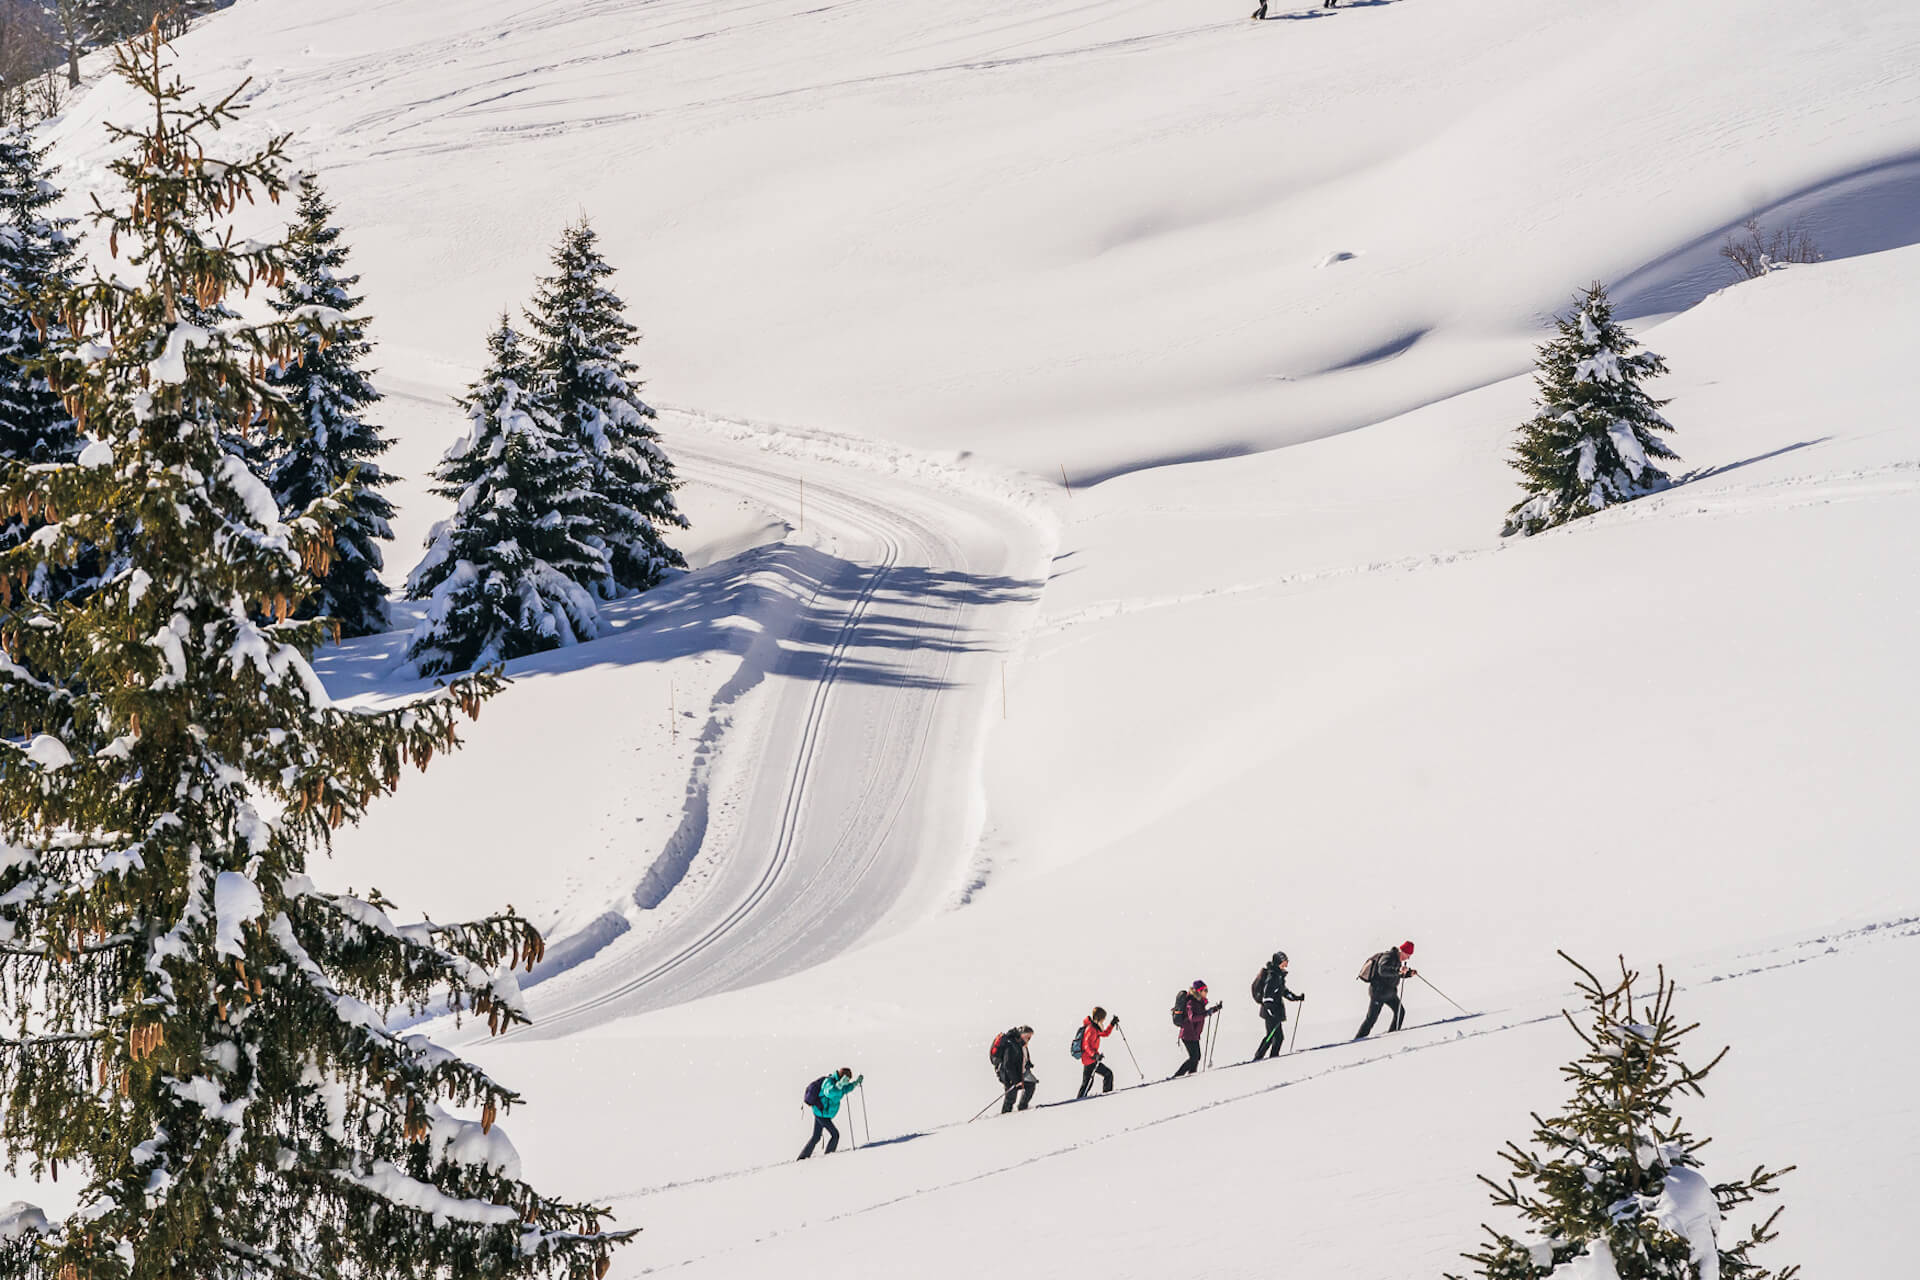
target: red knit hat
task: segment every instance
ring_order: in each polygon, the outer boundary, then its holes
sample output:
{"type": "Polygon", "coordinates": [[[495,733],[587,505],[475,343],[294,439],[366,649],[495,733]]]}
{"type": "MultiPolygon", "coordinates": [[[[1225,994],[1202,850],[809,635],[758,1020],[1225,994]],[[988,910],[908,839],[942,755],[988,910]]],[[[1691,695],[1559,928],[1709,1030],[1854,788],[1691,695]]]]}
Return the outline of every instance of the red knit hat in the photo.
{"type": "Polygon", "coordinates": [[[1404,941],[1398,949],[1405,956],[1411,957],[1415,950],[1415,944],[1411,941],[1404,941]]]}

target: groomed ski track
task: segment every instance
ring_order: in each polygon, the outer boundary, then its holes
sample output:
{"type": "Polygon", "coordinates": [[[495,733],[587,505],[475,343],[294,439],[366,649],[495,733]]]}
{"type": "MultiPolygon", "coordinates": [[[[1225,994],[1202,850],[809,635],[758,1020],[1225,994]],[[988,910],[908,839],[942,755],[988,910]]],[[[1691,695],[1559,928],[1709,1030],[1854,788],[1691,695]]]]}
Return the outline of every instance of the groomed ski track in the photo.
{"type": "Polygon", "coordinates": [[[611,1020],[795,973],[841,953],[876,932],[935,912],[961,890],[980,826],[979,769],[990,712],[997,715],[998,667],[1029,620],[1052,541],[1043,525],[1010,501],[966,492],[939,465],[861,443],[669,414],[667,446],[685,478],[790,516],[794,557],[764,570],[791,608],[748,621],[763,628],[750,649],[743,677],[767,677],[764,699],[725,735],[711,781],[705,837],[691,858],[708,872],[695,883],[680,867],[658,913],[626,911],[638,925],[528,992],[536,1021],[509,1038],[559,1038],[611,1020]]]}

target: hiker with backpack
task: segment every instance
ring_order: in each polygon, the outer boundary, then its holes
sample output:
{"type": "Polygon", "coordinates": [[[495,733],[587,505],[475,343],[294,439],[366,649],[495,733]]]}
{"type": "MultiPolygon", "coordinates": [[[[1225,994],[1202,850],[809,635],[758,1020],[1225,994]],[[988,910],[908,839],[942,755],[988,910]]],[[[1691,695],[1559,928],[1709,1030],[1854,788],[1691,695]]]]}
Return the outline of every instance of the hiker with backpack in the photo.
{"type": "Polygon", "coordinates": [[[1252,987],[1253,998],[1258,1002],[1267,1032],[1252,1060],[1258,1062],[1264,1057],[1278,1057],[1285,1043],[1286,1001],[1301,1002],[1305,994],[1289,991],[1287,984],[1288,957],[1284,951],[1276,951],[1268,963],[1258,973],[1252,987]]]}
{"type": "Polygon", "coordinates": [[[1383,1009],[1392,1008],[1393,1016],[1389,1030],[1398,1032],[1402,1027],[1405,1012],[1399,994],[1400,985],[1405,978],[1416,976],[1417,972],[1407,965],[1415,949],[1413,941],[1405,941],[1397,948],[1390,948],[1369,958],[1358,976],[1369,984],[1371,1001],[1368,1013],[1355,1038],[1364,1038],[1369,1035],[1383,1009]]]}
{"type": "Polygon", "coordinates": [[[1198,1070],[1201,1057],[1201,1041],[1208,1017],[1219,1012],[1224,1002],[1207,1006],[1207,983],[1197,979],[1190,988],[1178,994],[1171,1011],[1173,1023],[1178,1029],[1178,1037],[1187,1055],[1186,1061],[1176,1070],[1172,1079],[1192,1074],[1198,1070]]]}
{"type": "Polygon", "coordinates": [[[1037,1087],[1037,1077],[1031,1069],[1031,1055],[1028,1044],[1034,1033],[1032,1026],[1020,1026],[1008,1030],[995,1038],[990,1048],[990,1057],[995,1066],[998,1079],[1005,1089],[1002,1115],[1014,1110],[1017,1101],[1019,1110],[1027,1110],[1037,1087]]]}
{"type": "Polygon", "coordinates": [[[1117,1015],[1108,1024],[1106,1010],[1096,1006],[1073,1038],[1071,1050],[1083,1066],[1083,1076],[1076,1100],[1087,1098],[1096,1074],[1102,1079],[1102,1094],[1113,1090],[1113,1073],[1102,1062],[1103,1055],[1099,1047],[1101,1040],[1119,1028],[1119,1021],[1117,1015]]]}
{"type": "Polygon", "coordinates": [[[813,1133],[800,1155],[801,1160],[809,1158],[823,1133],[827,1135],[827,1141],[823,1154],[832,1154],[836,1149],[840,1134],[832,1119],[840,1108],[842,1098],[862,1083],[864,1076],[855,1077],[850,1068],[843,1067],[810,1083],[804,1093],[804,1101],[812,1113],[815,1122],[813,1133]]]}

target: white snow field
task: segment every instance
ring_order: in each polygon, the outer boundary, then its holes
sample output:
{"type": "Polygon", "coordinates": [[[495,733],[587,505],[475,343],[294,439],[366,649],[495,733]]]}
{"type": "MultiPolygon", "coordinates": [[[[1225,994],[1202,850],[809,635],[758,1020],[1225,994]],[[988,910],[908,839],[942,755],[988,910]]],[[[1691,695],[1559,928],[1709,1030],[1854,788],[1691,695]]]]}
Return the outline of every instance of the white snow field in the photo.
{"type": "MultiPolygon", "coordinates": [[[[528,1097],[506,1123],[534,1178],[645,1227],[612,1275],[1435,1277],[1478,1241],[1495,1149],[1560,1102],[1569,973],[1553,952],[1670,968],[1701,1057],[1735,1045],[1693,1118],[1715,1170],[1794,1162],[1776,1261],[1802,1261],[1807,1278],[1905,1276],[1905,1158],[1920,1137],[1908,975],[1920,960],[1920,391],[1920,6],[1754,0],[1357,0],[1245,20],[1252,0],[544,0],[241,0],[179,42],[183,70],[207,92],[251,76],[248,136],[286,129],[336,201],[372,313],[402,508],[389,576],[400,581],[442,505],[423,490],[493,316],[524,301],[561,226],[589,214],[646,338],[637,353],[687,485],[689,575],[610,611],[610,638],[519,663],[460,751],[404,784],[317,872],[444,919],[513,901],[550,932],[530,1027],[493,1042],[441,1028],[528,1097]],[[1500,540],[1533,349],[1576,289],[1598,278],[1672,373],[1662,382],[1683,484],[1535,540],[1500,540]],[[1117,1009],[1148,1079],[1179,1061],[1164,1008],[1196,976],[1227,1001],[1216,1069],[1197,1079],[966,1125],[997,1092],[984,1052],[996,1031],[1031,1022],[1043,1103],[1072,1097],[1067,1041],[1091,1004],[1117,1009]],[[842,1063],[865,1073],[873,1147],[798,1166],[806,1081],[842,1063]],[[1419,969],[1477,1017],[1413,983],[1409,1031],[1355,1045],[1366,955],[1410,937],[1419,969]],[[1807,226],[1828,258],[1734,286],[1717,246],[1748,217],[1807,226]],[[1302,1052],[1244,1067],[1259,1034],[1245,986],[1276,945],[1292,954],[1302,1052]]],[[[51,126],[75,188],[98,183],[125,92],[103,81],[51,126]]],[[[401,698],[398,632],[322,655],[336,697],[401,698]]]]}

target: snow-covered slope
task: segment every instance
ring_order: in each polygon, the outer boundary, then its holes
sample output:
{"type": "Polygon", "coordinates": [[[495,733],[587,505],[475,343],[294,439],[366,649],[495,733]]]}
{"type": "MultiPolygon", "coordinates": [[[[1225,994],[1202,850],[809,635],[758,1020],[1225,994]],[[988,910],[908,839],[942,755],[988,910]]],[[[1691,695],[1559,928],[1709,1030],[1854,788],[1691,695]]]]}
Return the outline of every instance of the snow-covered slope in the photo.
{"type": "MultiPolygon", "coordinates": [[[[711,411],[983,452],[1088,480],[1155,460],[1210,456],[1346,430],[1521,369],[1541,316],[1589,279],[1634,280],[1628,313],[1677,310],[1708,291],[1720,231],[1797,196],[1834,253],[1883,248],[1920,236],[1920,90],[1914,82],[1920,14],[1890,0],[1812,10],[1801,0],[1596,0],[1398,0],[1250,25],[1240,0],[955,0],[934,6],[882,0],[329,0],[245,0],[181,42],[204,85],[256,76],[256,125],[299,130],[299,151],[335,185],[380,317],[388,367],[473,363],[484,318],[517,301],[563,223],[590,213],[648,331],[647,366],[665,399],[711,411]],[[1709,272],[1685,250],[1705,237],[1709,272]]],[[[89,146],[118,95],[99,92],[68,114],[64,132],[89,146]]]]}
{"type": "MultiPolygon", "coordinates": [[[[252,74],[253,129],[290,128],[339,201],[380,339],[404,508],[396,570],[439,509],[420,490],[490,315],[524,298],[560,225],[590,213],[648,336],[639,354],[688,477],[693,575],[620,611],[612,639],[527,663],[469,740],[344,840],[328,874],[444,917],[513,900],[555,936],[538,1029],[474,1051],[530,1096],[509,1125],[533,1172],[649,1228],[616,1275],[692,1260],[702,1275],[1063,1273],[1354,1276],[1431,1275],[1476,1238],[1492,1148],[1558,1099],[1560,948],[1672,964],[1706,1038],[1738,1046],[1699,1122],[1728,1162],[1798,1161],[1783,1252],[1817,1275],[1898,1275],[1899,1153],[1920,1131],[1893,1072],[1916,1044],[1897,1012],[1920,902],[1915,864],[1920,426],[1909,370],[1920,315],[1920,16],[1902,0],[1820,9],[1782,0],[1375,0],[1253,25],[1223,0],[957,0],[934,8],[856,0],[242,1],[181,42],[187,71],[207,89],[252,74]],[[1503,454],[1531,393],[1523,372],[1547,314],[1596,277],[1675,372],[1661,385],[1689,479],[1674,490],[1523,544],[1494,536],[1514,488],[1503,454]],[[1175,1063],[1163,1009],[1176,986],[1203,975],[1229,1000],[1223,1060],[1257,1039],[1243,986],[1274,945],[1292,952],[1311,1055],[957,1131],[994,1090],[984,1044],[1009,1023],[1034,1023],[1045,1101],[1071,1093],[1065,1042],[1088,1005],[1118,1009],[1147,1075],[1175,1063]],[[1426,975],[1484,1017],[1351,1048],[1365,954],[1410,935],[1426,975]],[[866,1072],[879,1149],[816,1167],[756,1171],[798,1150],[804,1081],[844,1061],[866,1072]],[[1831,259],[1728,289],[1716,245],[1747,215],[1805,219],[1831,259]]],[[[98,180],[111,85],[80,98],[56,127],[70,178],[98,180]]],[[[395,695],[390,638],[331,654],[326,675],[341,696],[395,695]]],[[[1421,986],[1415,1021],[1449,1012],[1421,986]]]]}

